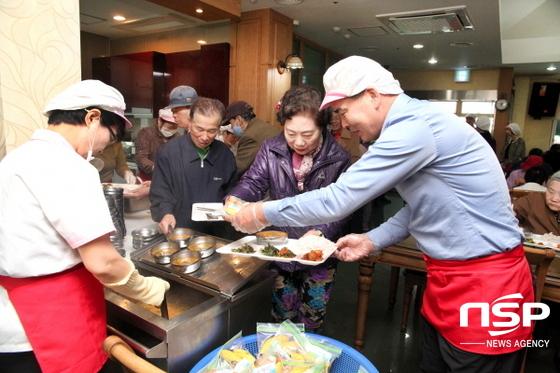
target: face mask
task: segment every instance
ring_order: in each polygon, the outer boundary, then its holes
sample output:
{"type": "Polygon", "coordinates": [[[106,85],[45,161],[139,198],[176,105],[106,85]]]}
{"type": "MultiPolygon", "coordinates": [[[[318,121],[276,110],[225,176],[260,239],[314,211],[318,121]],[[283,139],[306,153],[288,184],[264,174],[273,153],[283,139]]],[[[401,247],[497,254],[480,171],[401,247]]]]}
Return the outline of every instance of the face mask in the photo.
{"type": "MultiPolygon", "coordinates": [[[[100,125],[99,121],[98,123],[98,125],[96,128],[93,139],[90,144],[90,148],[88,152],[87,153],[86,160],[89,162],[94,159],[93,155],[93,148],[95,141],[95,137],[98,129],[100,125]]],[[[90,112],[87,110],[86,110],[86,111],[90,112]]]]}
{"type": "Polygon", "coordinates": [[[166,127],[162,127],[161,130],[160,130],[164,137],[170,137],[174,135],[177,131],[177,129],[173,130],[167,129],[166,127]]]}

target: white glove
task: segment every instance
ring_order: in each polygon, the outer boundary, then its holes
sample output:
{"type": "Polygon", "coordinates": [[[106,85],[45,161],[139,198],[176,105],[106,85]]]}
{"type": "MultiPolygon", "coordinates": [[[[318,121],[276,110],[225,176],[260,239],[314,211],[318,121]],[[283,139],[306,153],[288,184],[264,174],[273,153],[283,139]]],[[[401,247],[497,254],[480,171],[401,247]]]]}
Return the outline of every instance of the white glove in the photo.
{"type": "Polygon", "coordinates": [[[257,202],[248,204],[241,208],[231,219],[232,226],[238,231],[249,234],[257,232],[270,225],[271,225],[264,216],[262,205],[262,201],[257,202]]]}
{"type": "Polygon", "coordinates": [[[134,265],[129,259],[124,259],[131,264],[131,271],[120,282],[109,284],[103,282],[103,285],[123,295],[151,305],[160,306],[163,301],[165,292],[170,288],[170,284],[166,281],[156,277],[145,277],[139,274],[134,265]]]}
{"type": "Polygon", "coordinates": [[[350,234],[339,239],[336,244],[338,249],[331,255],[343,261],[355,261],[371,255],[375,251],[375,247],[366,234],[350,234]]]}
{"type": "Polygon", "coordinates": [[[136,182],[136,178],[132,171],[128,170],[124,172],[124,178],[127,184],[135,184],[136,182]]]}

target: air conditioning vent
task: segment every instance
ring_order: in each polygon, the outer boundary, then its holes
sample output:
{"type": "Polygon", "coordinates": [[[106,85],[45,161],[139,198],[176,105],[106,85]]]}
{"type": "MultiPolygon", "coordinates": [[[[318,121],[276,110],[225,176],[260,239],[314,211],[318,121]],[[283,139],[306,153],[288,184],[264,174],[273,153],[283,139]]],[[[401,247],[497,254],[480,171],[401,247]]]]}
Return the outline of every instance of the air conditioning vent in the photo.
{"type": "Polygon", "coordinates": [[[398,34],[405,35],[413,35],[443,33],[456,32],[466,30],[474,30],[474,26],[471,21],[467,13],[465,6],[456,6],[458,7],[442,8],[418,11],[376,15],[379,20],[387,25],[398,34]]]}
{"type": "Polygon", "coordinates": [[[135,32],[139,33],[168,31],[170,30],[195,26],[195,22],[178,17],[174,15],[169,14],[167,15],[146,19],[145,19],[114,25],[112,27],[123,30],[135,32]]]}

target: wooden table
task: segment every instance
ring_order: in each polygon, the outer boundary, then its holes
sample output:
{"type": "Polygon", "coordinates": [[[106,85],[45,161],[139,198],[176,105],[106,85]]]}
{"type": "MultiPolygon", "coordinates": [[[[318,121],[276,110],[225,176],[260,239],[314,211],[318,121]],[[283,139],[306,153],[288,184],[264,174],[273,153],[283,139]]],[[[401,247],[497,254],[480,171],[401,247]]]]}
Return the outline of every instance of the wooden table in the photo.
{"type": "MultiPolygon", "coordinates": [[[[373,279],[374,268],[376,263],[385,264],[390,266],[426,272],[426,264],[422,257],[421,251],[417,249],[415,240],[411,236],[408,239],[385,249],[378,255],[363,259],[359,262],[358,291],[357,311],[354,348],[361,351],[365,341],[365,328],[366,324],[369,300],[373,279]]],[[[551,264],[548,273],[541,298],[560,303],[560,258],[556,257],[551,264]]]]}

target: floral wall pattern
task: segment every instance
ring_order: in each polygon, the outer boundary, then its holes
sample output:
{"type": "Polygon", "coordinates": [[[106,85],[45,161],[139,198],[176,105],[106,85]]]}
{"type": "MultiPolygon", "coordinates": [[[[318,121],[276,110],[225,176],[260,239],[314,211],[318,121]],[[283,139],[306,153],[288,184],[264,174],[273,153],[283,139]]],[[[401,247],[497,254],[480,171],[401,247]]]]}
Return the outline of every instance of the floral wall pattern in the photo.
{"type": "Polygon", "coordinates": [[[29,139],[36,129],[46,128],[46,118],[41,113],[46,103],[65,88],[81,79],[79,5],[79,0],[1,0],[0,5],[0,78],[0,159],[12,150],[29,139]]]}

